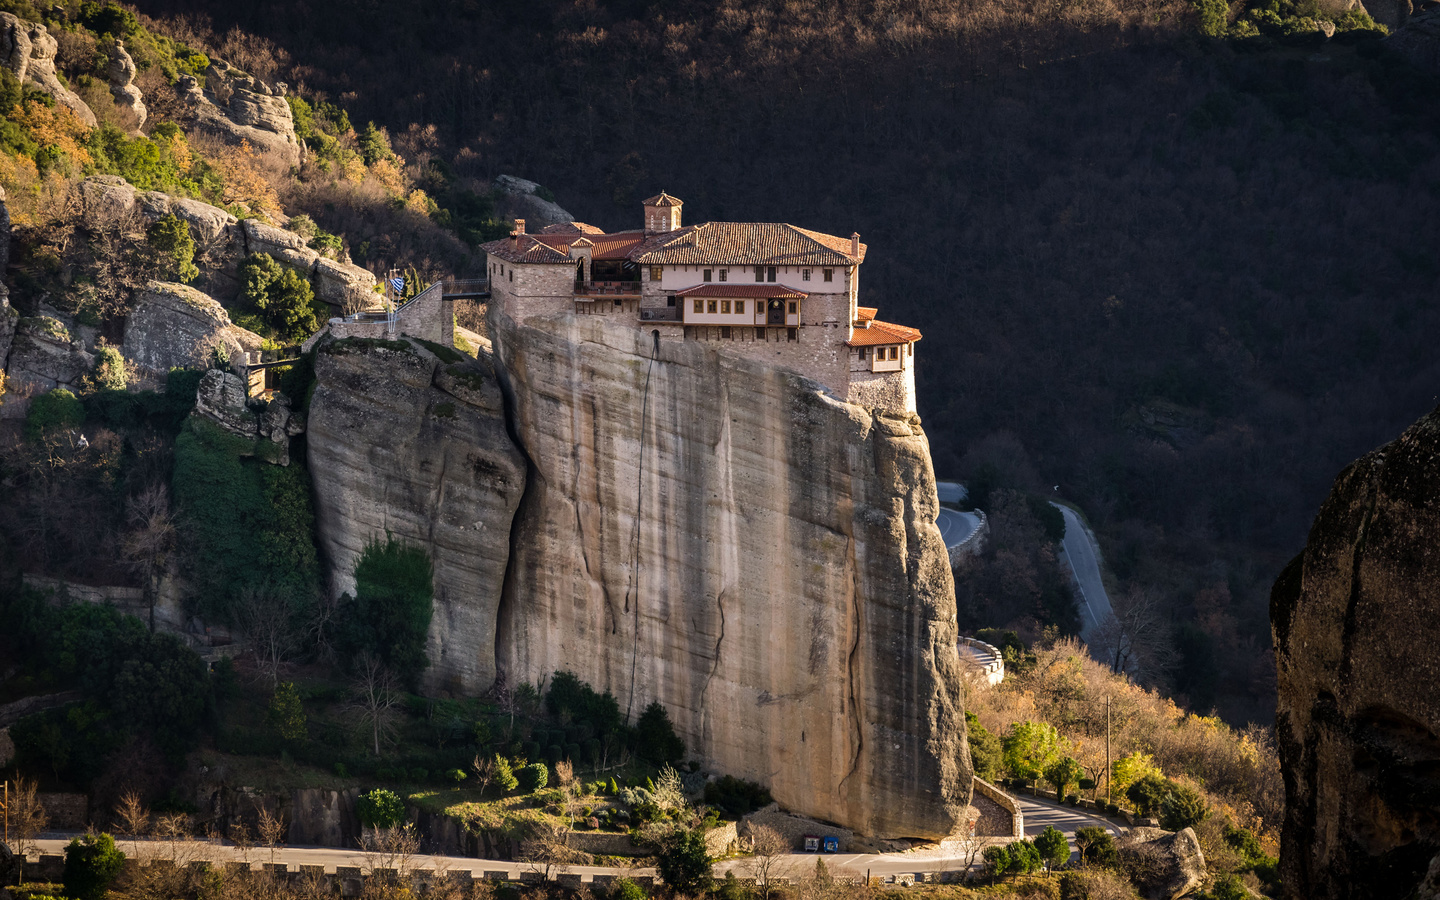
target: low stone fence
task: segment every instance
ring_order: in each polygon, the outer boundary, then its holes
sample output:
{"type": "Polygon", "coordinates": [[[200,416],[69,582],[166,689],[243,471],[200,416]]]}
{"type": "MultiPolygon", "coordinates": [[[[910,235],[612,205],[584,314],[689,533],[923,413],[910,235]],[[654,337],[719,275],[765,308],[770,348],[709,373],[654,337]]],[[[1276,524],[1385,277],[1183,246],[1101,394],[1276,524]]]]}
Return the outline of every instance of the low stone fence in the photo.
{"type": "Polygon", "coordinates": [[[955,567],[963,557],[980,553],[984,547],[984,541],[988,533],[988,518],[982,510],[976,509],[972,512],[979,518],[980,524],[966,539],[953,547],[948,548],[948,553],[951,566],[955,567]]]}
{"type": "Polygon", "coordinates": [[[1025,836],[1023,814],[1014,798],[999,789],[985,780],[975,777],[973,781],[974,791],[1002,807],[1011,817],[1011,837],[1022,838],[1025,836]]]}
{"type": "Polygon", "coordinates": [[[967,637],[963,637],[958,640],[963,663],[967,668],[984,677],[987,683],[993,686],[1002,682],[1005,676],[1005,671],[1003,653],[997,648],[985,642],[967,637]]]}
{"type": "Polygon", "coordinates": [[[840,852],[847,852],[854,839],[853,831],[782,811],[777,804],[773,803],[743,818],[739,825],[738,836],[750,837],[752,828],[761,825],[769,826],[779,833],[794,850],[803,849],[803,838],[808,835],[838,838],[840,852]]]}

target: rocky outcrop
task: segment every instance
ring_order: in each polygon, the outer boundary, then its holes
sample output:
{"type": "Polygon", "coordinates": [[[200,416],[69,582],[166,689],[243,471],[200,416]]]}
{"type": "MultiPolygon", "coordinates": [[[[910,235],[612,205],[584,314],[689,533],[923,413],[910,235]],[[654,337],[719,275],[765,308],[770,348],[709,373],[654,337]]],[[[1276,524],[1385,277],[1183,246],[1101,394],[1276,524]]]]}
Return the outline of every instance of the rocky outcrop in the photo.
{"type": "Polygon", "coordinates": [[[499,175],[493,184],[499,204],[501,214],[510,218],[525,219],[527,230],[537,234],[542,227],[571,222],[574,217],[560,206],[536,193],[544,190],[538,183],[508,175],[499,175]]]}
{"type": "Polygon", "coordinates": [[[289,399],[280,394],[267,401],[252,401],[247,395],[243,381],[235,374],[212,368],[202,378],[197,389],[195,414],[214,423],[229,433],[252,442],[249,451],[241,451],[240,455],[254,455],[283,467],[289,464],[289,439],[305,432],[305,422],[299,415],[292,412],[289,399]]]}
{"type": "Polygon", "coordinates": [[[122,41],[117,40],[111,52],[106,71],[110,84],[110,89],[117,105],[126,108],[135,118],[135,127],[137,131],[142,127],[148,116],[148,111],[143,101],[143,95],[140,89],[133,83],[137,70],[133,60],[125,49],[122,41]]]}
{"type": "Polygon", "coordinates": [[[1312,527],[1305,549],[1283,572],[1272,591],[1271,618],[1278,673],[1277,739],[1287,795],[1280,861],[1286,898],[1409,897],[1440,852],[1440,695],[1433,688],[1440,676],[1440,645],[1432,637],[1440,614],[1440,409],[1418,421],[1397,440],[1355,462],[1337,478],[1312,527]]]}
{"type": "Polygon", "coordinates": [[[1440,9],[1431,9],[1405,19],[1404,24],[1383,42],[1386,47],[1404,58],[1417,68],[1432,74],[1440,73],[1440,9]]]}
{"type": "Polygon", "coordinates": [[[269,84],[240,71],[220,60],[213,60],[207,73],[205,90],[192,76],[181,76],[179,86],[193,128],[215,135],[232,144],[246,143],[263,157],[286,166],[298,166],[305,156],[304,147],[295,136],[293,115],[285,98],[286,87],[283,83],[269,84]]]}
{"type": "Polygon", "coordinates": [[[0,13],[0,64],[11,71],[21,81],[32,85],[52,95],[59,104],[72,110],[81,121],[93,128],[98,124],[94,114],[80,98],[61,83],[55,70],[55,56],[59,45],[43,24],[25,21],[10,13],[0,13]]]}
{"type": "MultiPolygon", "coordinates": [[[[5,308],[8,304],[8,287],[4,280],[7,272],[10,247],[11,227],[11,221],[8,209],[7,196],[4,188],[0,186],[0,308],[5,308]]],[[[8,347],[0,347],[0,369],[4,366],[5,354],[8,347]]]]}
{"type": "Polygon", "coordinates": [[[239,290],[238,266],[251,253],[267,253],[304,273],[320,299],[346,312],[367,308],[376,304],[375,277],[367,270],[348,262],[329,259],[308,247],[306,240],[297,234],[250,218],[242,222],[229,212],[197,200],[173,197],[163,193],[138,191],[119,176],[92,176],[79,185],[83,216],[90,220],[112,221],[136,211],[150,223],[170,213],[186,222],[196,242],[196,260],[201,272],[196,287],[216,297],[233,298],[239,290]]]}
{"type": "Polygon", "coordinates": [[[1117,843],[1117,850],[1136,887],[1147,900],[1176,900],[1189,894],[1203,885],[1207,876],[1206,864],[1197,836],[1189,826],[1178,832],[1171,832],[1153,827],[1136,827],[1121,836],[1117,843]]]}
{"type": "Polygon", "coordinates": [[[183,284],[164,282],[150,282],[137,298],[127,322],[122,350],[125,357],[143,369],[159,374],[175,367],[205,368],[219,357],[226,361],[238,359],[243,351],[260,349],[264,342],[258,335],[232,324],[224,307],[208,295],[183,284]]]}
{"type": "Polygon", "coordinates": [[[537,681],[562,668],[613,694],[633,717],[654,699],[663,703],[692,756],[708,768],[763,782],[785,808],[869,835],[941,838],[963,823],[972,785],[960,696],[952,575],[935,519],[938,507],[929,451],[918,417],[878,415],[832,399],[814,381],[692,342],[661,344],[653,360],[651,335],[595,317],[564,316],[518,326],[491,305],[490,331],[511,406],[513,428],[533,467],[511,542],[513,554],[500,613],[498,662],[509,684],[537,681]]]}
{"type": "Polygon", "coordinates": [[[502,394],[487,359],[444,362],[415,342],[349,339],[321,344],[315,358],[316,385],[309,410],[309,464],[314,484],[318,539],[337,591],[354,591],[353,568],[367,542],[389,536],[426,548],[434,565],[435,603],[427,651],[431,664],[424,677],[427,690],[471,694],[487,691],[495,677],[496,622],[510,550],[510,525],[526,484],[526,461],[508,435],[502,394]]]}
{"type": "Polygon", "coordinates": [[[73,341],[66,327],[56,319],[46,316],[18,318],[6,366],[8,379],[19,385],[27,385],[42,391],[60,387],[73,388],[94,369],[94,356],[85,351],[80,341],[73,341]]]}

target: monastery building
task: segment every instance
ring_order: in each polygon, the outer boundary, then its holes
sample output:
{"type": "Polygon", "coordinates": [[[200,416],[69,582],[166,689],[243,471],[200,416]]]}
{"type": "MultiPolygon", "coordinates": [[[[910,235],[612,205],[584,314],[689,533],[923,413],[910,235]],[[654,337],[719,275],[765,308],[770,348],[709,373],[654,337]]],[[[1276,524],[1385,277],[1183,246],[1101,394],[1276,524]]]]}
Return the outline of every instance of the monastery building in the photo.
{"type": "Polygon", "coordinates": [[[856,233],[845,239],[785,224],[712,222],[690,226],[681,225],[682,201],[663,193],[644,201],[644,228],[608,234],[579,221],[549,226],[537,234],[527,234],[521,219],[509,238],[482,245],[488,255],[491,298],[515,321],[567,313],[611,316],[657,334],[662,341],[705,341],[800,373],[825,385],[834,395],[863,406],[903,412],[915,412],[914,345],[921,337],[919,330],[876,320],[876,309],[858,305],[859,270],[868,249],[856,233]]]}

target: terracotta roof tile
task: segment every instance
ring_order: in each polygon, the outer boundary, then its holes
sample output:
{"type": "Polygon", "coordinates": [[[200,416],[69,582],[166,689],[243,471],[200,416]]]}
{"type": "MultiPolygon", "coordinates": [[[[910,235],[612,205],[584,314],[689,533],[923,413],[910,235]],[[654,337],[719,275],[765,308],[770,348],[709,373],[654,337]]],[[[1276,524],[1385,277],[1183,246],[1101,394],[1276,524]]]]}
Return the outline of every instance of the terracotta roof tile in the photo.
{"type": "Polygon", "coordinates": [[[856,314],[856,323],[866,322],[874,319],[877,312],[877,308],[869,307],[857,307],[856,314]]]}
{"type": "Polygon", "coordinates": [[[867,246],[861,243],[858,257],[849,256],[850,240],[801,229],[783,223],[734,223],[712,222],[658,236],[657,246],[634,255],[632,259],[643,264],[709,264],[819,266],[846,266],[863,261],[867,246]]]}
{"type": "Polygon", "coordinates": [[[908,343],[920,340],[922,335],[919,330],[905,326],[875,320],[871,320],[868,328],[855,328],[847,345],[853,347],[860,347],[908,343]]]}
{"type": "Polygon", "coordinates": [[[512,238],[505,238],[481,245],[481,249],[489,255],[502,260],[519,263],[537,263],[548,264],[571,263],[568,253],[568,240],[563,251],[552,246],[545,240],[564,236],[550,235],[521,235],[512,243],[512,238]]]}
{"type": "Polygon", "coordinates": [[[603,229],[581,222],[573,221],[571,222],[548,225],[541,229],[541,234],[586,234],[591,235],[604,234],[603,229]]]}
{"type": "Polygon", "coordinates": [[[803,299],[809,295],[780,285],[712,283],[677,291],[675,296],[684,297],[790,299],[803,299]]]}
{"type": "Polygon", "coordinates": [[[673,197],[662,191],[661,193],[643,201],[643,205],[647,206],[668,207],[678,207],[683,206],[683,202],[678,199],[673,197]]]}

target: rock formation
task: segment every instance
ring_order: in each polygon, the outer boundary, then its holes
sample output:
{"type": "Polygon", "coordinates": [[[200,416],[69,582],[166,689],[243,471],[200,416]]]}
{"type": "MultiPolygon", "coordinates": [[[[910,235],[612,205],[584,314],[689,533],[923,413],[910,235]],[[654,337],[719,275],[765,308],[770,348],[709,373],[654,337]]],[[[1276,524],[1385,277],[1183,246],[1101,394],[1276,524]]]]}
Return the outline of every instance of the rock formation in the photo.
{"type": "Polygon", "coordinates": [[[524,490],[527,463],[507,433],[502,393],[486,360],[445,363],[416,343],[345,340],[322,344],[315,357],[316,385],[309,410],[309,462],[314,485],[319,544],[337,590],[354,591],[353,568],[367,542],[391,536],[426,548],[434,565],[435,604],[427,652],[432,664],[424,675],[427,690],[478,694],[493,684],[497,612],[509,557],[511,522],[524,490]]]}
{"type": "Polygon", "coordinates": [[[254,455],[282,466],[289,465],[289,439],[306,431],[303,420],[291,412],[289,400],[281,396],[254,407],[247,396],[244,383],[236,375],[217,369],[206,371],[198,386],[195,409],[196,415],[209,420],[231,434],[254,442],[253,452],[240,455],[254,455]]]}
{"type": "MultiPolygon", "coordinates": [[[[8,287],[4,280],[7,274],[10,248],[11,230],[11,221],[8,209],[7,196],[4,188],[0,186],[0,308],[7,308],[9,300],[8,287]]],[[[6,348],[0,348],[0,369],[4,364],[6,348]]]]}
{"type": "Polygon", "coordinates": [[[22,82],[26,82],[52,95],[59,104],[72,110],[81,121],[93,128],[98,124],[94,114],[82,100],[60,82],[55,69],[55,56],[59,45],[43,24],[25,21],[9,13],[0,13],[0,64],[11,71],[22,82]]]}
{"type": "Polygon", "coordinates": [[[664,704],[693,757],[716,770],[763,782],[786,808],[870,835],[935,838],[950,835],[965,817],[971,778],[960,698],[953,585],[943,542],[934,524],[938,504],[927,443],[917,417],[878,416],[828,397],[820,386],[800,376],[692,343],[662,345],[653,364],[650,335],[597,317],[563,316],[520,327],[491,306],[490,330],[512,409],[512,427],[531,462],[531,473],[511,544],[514,549],[500,613],[498,663],[509,683],[540,680],[563,668],[615,696],[633,716],[654,699],[664,704]]]}
{"type": "Polygon", "coordinates": [[[573,215],[555,203],[540,196],[535,192],[542,189],[538,183],[508,175],[500,175],[493,182],[499,204],[499,212],[511,218],[524,219],[531,231],[537,232],[544,226],[568,223],[574,219],[573,215]]]}
{"type": "Polygon", "coordinates": [[[160,375],[173,367],[207,367],[219,354],[226,360],[238,359],[244,350],[260,350],[263,342],[258,335],[231,323],[224,307],[206,294],[182,284],[152,281],[137,296],[135,305],[128,318],[122,350],[125,357],[143,369],[160,375]]]}
{"type": "Polygon", "coordinates": [[[1417,68],[1432,74],[1440,73],[1440,9],[1431,9],[1411,17],[1403,23],[1404,27],[1397,30],[1383,42],[1386,47],[1403,57],[1417,68]]]}
{"type": "Polygon", "coordinates": [[[111,92],[115,99],[116,104],[129,110],[136,117],[135,128],[138,132],[148,117],[148,111],[143,102],[143,95],[140,89],[133,83],[137,70],[133,60],[125,49],[122,41],[116,40],[107,65],[107,75],[109,79],[111,92]]]}
{"type": "Polygon", "coordinates": [[[207,73],[205,90],[192,76],[181,76],[179,86],[182,97],[188,109],[192,127],[217,136],[235,145],[245,142],[263,157],[286,166],[298,166],[305,156],[304,147],[295,136],[293,115],[285,99],[286,87],[283,83],[271,85],[250,76],[220,60],[213,60],[207,73]]]}
{"type": "Polygon", "coordinates": [[[1432,636],[1440,614],[1440,413],[1438,409],[1420,420],[1395,441],[1355,462],[1340,474],[1313,524],[1305,550],[1283,571],[1272,592],[1271,617],[1278,671],[1277,738],[1287,791],[1281,860],[1285,898],[1409,897],[1440,856],[1440,694],[1433,688],[1440,675],[1440,645],[1432,636]]]}
{"type": "Polygon", "coordinates": [[[1153,827],[1136,827],[1123,834],[1117,843],[1117,849],[1128,870],[1136,875],[1136,887],[1147,900],[1175,900],[1188,895],[1203,885],[1207,876],[1206,862],[1197,837],[1192,828],[1187,827],[1178,832],[1171,832],[1153,827]]]}
{"type": "Polygon", "coordinates": [[[72,388],[94,369],[94,356],[85,351],[81,343],[72,339],[64,324],[49,316],[18,318],[6,365],[8,379],[16,385],[27,385],[42,391],[60,387],[72,388]]]}

